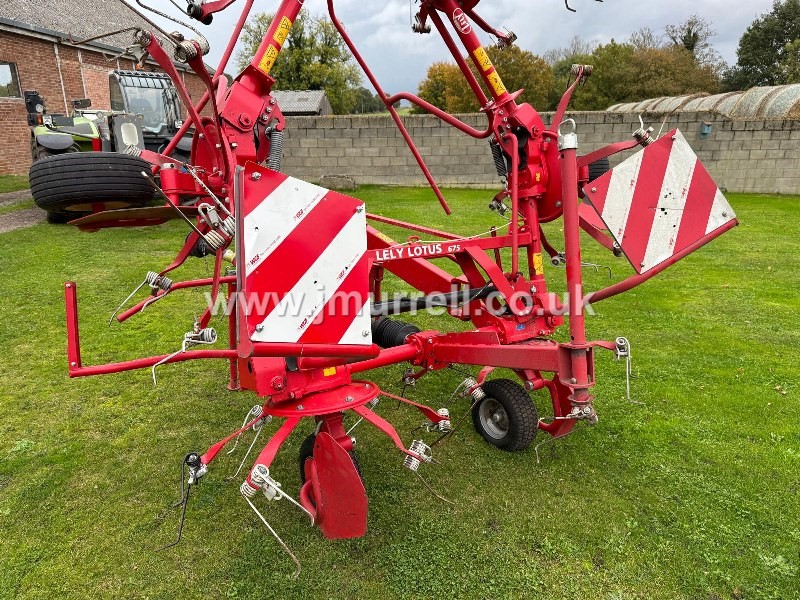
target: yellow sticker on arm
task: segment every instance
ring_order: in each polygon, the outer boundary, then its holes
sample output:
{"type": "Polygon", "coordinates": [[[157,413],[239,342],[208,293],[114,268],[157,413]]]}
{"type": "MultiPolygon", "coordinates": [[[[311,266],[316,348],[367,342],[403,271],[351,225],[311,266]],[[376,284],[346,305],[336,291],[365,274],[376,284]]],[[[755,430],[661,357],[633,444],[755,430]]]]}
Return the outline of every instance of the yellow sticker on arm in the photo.
{"type": "Polygon", "coordinates": [[[541,275],[544,273],[543,268],[543,258],[541,253],[535,253],[533,256],[533,262],[534,270],[537,275],[541,275]]]}
{"type": "Polygon", "coordinates": [[[258,65],[259,70],[268,75],[278,55],[279,50],[270,44],[267,48],[258,65]]]}
{"type": "Polygon", "coordinates": [[[328,367],[323,370],[323,375],[327,377],[327,376],[331,376],[336,374],[336,367],[328,367]]]}
{"type": "Polygon", "coordinates": [[[284,16],[281,20],[279,25],[273,37],[273,38],[277,43],[279,47],[282,46],[286,39],[293,24],[291,20],[288,17],[284,16]]]}
{"type": "Polygon", "coordinates": [[[474,50],[473,53],[478,64],[483,71],[489,71],[493,65],[485,49],[481,46],[480,46],[474,50]]]}
{"type": "Polygon", "coordinates": [[[496,71],[488,75],[488,80],[497,97],[501,96],[506,93],[506,89],[498,73],[496,71]]]}

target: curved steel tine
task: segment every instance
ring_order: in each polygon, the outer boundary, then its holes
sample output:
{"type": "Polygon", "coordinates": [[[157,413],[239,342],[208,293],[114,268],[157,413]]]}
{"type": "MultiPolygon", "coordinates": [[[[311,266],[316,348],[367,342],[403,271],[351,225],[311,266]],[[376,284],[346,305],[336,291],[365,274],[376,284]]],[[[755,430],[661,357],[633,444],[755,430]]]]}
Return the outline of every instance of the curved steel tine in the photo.
{"type": "Polygon", "coordinates": [[[146,279],[136,287],[131,293],[117,308],[112,314],[107,325],[111,326],[114,318],[123,306],[147,283],[146,279]]]}
{"type": "Polygon", "coordinates": [[[283,549],[290,557],[296,565],[296,569],[292,577],[293,579],[297,579],[301,571],[301,564],[297,558],[289,548],[256,507],[249,498],[243,496],[245,500],[269,531],[275,538],[283,549]]]}
{"type": "Polygon", "coordinates": [[[184,342],[181,348],[177,351],[165,357],[160,361],[153,365],[152,370],[151,368],[154,385],[157,385],[156,368],[168,362],[173,358],[186,351],[186,343],[184,342]]]}
{"type": "Polygon", "coordinates": [[[71,45],[79,45],[84,44],[104,38],[108,37],[129,31],[133,31],[139,29],[139,27],[133,26],[120,29],[88,38],[80,40],[75,41],[71,34],[66,38],[67,43],[71,45]]]}
{"type": "MultiPolygon", "coordinates": [[[[139,6],[156,14],[164,18],[180,25],[194,32],[199,36],[204,37],[201,32],[196,29],[192,26],[178,19],[145,4],[140,0],[135,0],[139,6]]],[[[183,9],[174,2],[171,2],[183,12],[183,9]]],[[[170,38],[172,41],[172,35],[167,34],[170,38]]]]}

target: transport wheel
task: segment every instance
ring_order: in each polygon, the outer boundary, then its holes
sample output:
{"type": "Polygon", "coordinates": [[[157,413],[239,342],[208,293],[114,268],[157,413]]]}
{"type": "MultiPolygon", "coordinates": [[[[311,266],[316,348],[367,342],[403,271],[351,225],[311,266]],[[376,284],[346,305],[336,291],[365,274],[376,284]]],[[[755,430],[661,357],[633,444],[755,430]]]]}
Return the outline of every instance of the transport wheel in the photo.
{"type": "Polygon", "coordinates": [[[608,157],[604,157],[594,162],[589,165],[589,182],[593,181],[601,176],[607,172],[611,170],[610,163],[608,157]]]}
{"type": "Polygon", "coordinates": [[[93,206],[101,205],[104,210],[132,207],[140,207],[148,204],[154,200],[154,190],[142,175],[142,171],[149,173],[151,169],[149,163],[138,157],[118,153],[104,152],[69,152],[48,157],[33,164],[29,176],[32,196],[37,206],[49,212],[61,213],[70,212],[93,212],[93,206]]]}
{"type": "Polygon", "coordinates": [[[499,379],[486,382],[481,388],[487,396],[472,408],[472,419],[476,430],[488,443],[507,451],[517,451],[526,449],[534,439],[538,430],[538,414],[535,406],[526,390],[520,384],[508,379],[499,379]]]}
{"type": "MultiPolygon", "coordinates": [[[[316,434],[311,434],[305,438],[300,447],[299,454],[299,466],[301,482],[301,485],[306,482],[305,471],[305,463],[307,459],[312,458],[316,434]]],[[[364,482],[364,477],[356,453],[350,450],[349,454],[363,484],[364,482]]]]}

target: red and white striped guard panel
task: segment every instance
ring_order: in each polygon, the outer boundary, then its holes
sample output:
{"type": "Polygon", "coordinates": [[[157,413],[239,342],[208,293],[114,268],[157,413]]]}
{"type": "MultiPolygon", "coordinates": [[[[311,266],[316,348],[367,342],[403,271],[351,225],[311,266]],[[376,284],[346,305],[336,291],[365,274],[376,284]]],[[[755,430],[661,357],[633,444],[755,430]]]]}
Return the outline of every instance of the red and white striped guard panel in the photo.
{"type": "Polygon", "coordinates": [[[704,238],[713,238],[727,230],[721,228],[735,219],[735,213],[680,131],[675,129],[584,187],[583,191],[588,201],[597,212],[611,235],[638,273],[644,273],[664,262],[690,245],[704,238]]]}
{"type": "Polygon", "coordinates": [[[251,340],[258,342],[321,343],[371,345],[371,329],[366,230],[366,212],[362,201],[256,165],[248,165],[245,175],[245,192],[242,203],[244,216],[242,227],[244,259],[244,300],[247,304],[247,329],[251,340]]]}

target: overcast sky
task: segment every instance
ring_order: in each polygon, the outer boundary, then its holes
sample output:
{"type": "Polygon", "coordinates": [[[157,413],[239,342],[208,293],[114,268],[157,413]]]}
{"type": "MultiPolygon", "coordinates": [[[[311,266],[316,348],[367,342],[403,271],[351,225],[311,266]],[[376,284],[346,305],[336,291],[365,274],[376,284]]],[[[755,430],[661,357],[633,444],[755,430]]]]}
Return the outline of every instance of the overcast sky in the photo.
{"type": "MultiPolygon", "coordinates": [[[[644,2],[640,0],[606,0],[602,4],[591,0],[569,0],[578,13],[567,12],[562,0],[487,0],[478,6],[478,12],[497,28],[507,27],[517,34],[519,47],[541,54],[549,49],[565,46],[574,35],[602,43],[612,39],[623,40],[639,27],[649,27],[660,34],[666,24],[680,23],[693,13],[710,20],[717,32],[713,44],[728,63],[735,63],[738,40],[748,25],[759,15],[771,9],[772,0],[677,0],[644,2]]],[[[409,29],[409,0],[334,0],[337,13],[369,65],[387,92],[414,91],[431,63],[450,58],[437,34],[419,35],[409,29]]],[[[193,22],[211,41],[211,52],[206,62],[215,67],[244,2],[238,0],[226,10],[217,14],[212,25],[207,27],[193,22]]],[[[326,0],[307,0],[305,5],[312,14],[326,14],[326,0]]],[[[274,11],[280,3],[260,0],[254,4],[254,11],[274,11]]],[[[161,10],[176,15],[180,13],[165,1],[148,0],[161,10]]],[[[152,17],[170,31],[176,26],[158,17],[152,17]]],[[[226,71],[236,75],[235,64],[232,60],[226,71]]]]}

